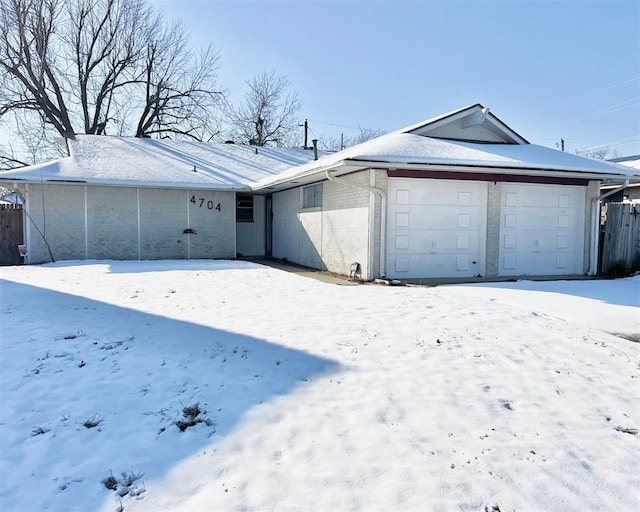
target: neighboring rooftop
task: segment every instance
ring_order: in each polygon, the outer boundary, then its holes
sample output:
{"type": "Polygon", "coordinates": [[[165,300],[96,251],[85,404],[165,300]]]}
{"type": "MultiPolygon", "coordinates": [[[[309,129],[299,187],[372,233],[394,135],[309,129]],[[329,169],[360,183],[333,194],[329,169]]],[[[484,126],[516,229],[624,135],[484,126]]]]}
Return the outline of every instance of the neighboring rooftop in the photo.
{"type": "Polygon", "coordinates": [[[609,161],[622,165],[635,168],[636,169],[640,169],[640,155],[633,155],[635,156],[630,156],[610,159],[609,161]]]}

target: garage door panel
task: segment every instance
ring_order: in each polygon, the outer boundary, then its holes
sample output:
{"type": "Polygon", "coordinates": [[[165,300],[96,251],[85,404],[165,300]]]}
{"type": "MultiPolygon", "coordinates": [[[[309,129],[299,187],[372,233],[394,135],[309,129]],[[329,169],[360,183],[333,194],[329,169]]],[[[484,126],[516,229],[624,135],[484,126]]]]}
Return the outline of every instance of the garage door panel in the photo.
{"type": "Polygon", "coordinates": [[[461,228],[466,228],[479,229],[482,223],[480,217],[482,210],[479,208],[469,209],[456,206],[450,207],[443,207],[438,204],[439,210],[452,210],[450,211],[441,211],[436,215],[433,214],[433,206],[428,207],[420,206],[412,207],[410,216],[408,212],[399,212],[398,214],[403,222],[407,222],[409,225],[399,226],[396,221],[396,227],[405,227],[418,230],[422,229],[433,230],[445,229],[454,230],[461,228]]]}
{"type": "Polygon", "coordinates": [[[585,187],[573,186],[530,184],[504,184],[502,186],[501,214],[500,259],[499,274],[504,276],[517,275],[544,275],[581,274],[583,270],[584,246],[584,218],[586,195],[585,187]]]}
{"type": "Polygon", "coordinates": [[[388,273],[390,277],[406,278],[417,277],[468,277],[484,273],[487,191],[487,184],[483,182],[394,178],[389,180],[389,202],[388,273]]]}
{"type": "Polygon", "coordinates": [[[395,245],[396,249],[405,249],[411,252],[418,251],[424,253],[437,253],[441,251],[452,252],[460,250],[467,251],[472,250],[476,252],[480,250],[480,237],[477,232],[471,233],[453,233],[449,230],[430,230],[421,232],[413,232],[395,233],[395,245]]]}
{"type": "Polygon", "coordinates": [[[547,235],[540,236],[540,232],[531,230],[524,230],[516,233],[506,233],[502,235],[501,248],[503,253],[526,251],[536,252],[545,252],[549,251],[560,252],[564,250],[571,251],[579,242],[575,232],[564,234],[559,234],[555,231],[547,235]]]}
{"type": "Polygon", "coordinates": [[[543,210],[535,208],[518,208],[516,212],[514,209],[509,209],[503,212],[502,219],[502,227],[509,228],[545,230],[554,230],[558,228],[563,228],[569,230],[575,229],[581,220],[576,210],[563,210],[557,209],[554,211],[543,210]]]}

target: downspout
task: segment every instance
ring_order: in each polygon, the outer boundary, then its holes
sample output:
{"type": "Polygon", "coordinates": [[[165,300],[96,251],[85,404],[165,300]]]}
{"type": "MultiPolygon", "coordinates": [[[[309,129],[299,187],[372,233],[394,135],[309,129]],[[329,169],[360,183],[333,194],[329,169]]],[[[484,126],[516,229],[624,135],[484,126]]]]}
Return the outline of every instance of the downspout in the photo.
{"type": "Polygon", "coordinates": [[[343,178],[339,178],[331,174],[331,170],[326,170],[325,174],[328,180],[351,187],[369,191],[371,193],[377,194],[380,198],[381,202],[380,242],[380,266],[379,271],[380,277],[384,277],[386,274],[385,270],[386,240],[386,218],[387,196],[385,191],[381,189],[372,186],[362,185],[343,178]]]}
{"type": "Polygon", "coordinates": [[[599,260],[598,262],[599,251],[600,225],[600,212],[601,200],[620,191],[625,189],[629,184],[629,179],[626,179],[623,184],[609,191],[603,193],[591,199],[592,205],[592,218],[593,232],[591,249],[590,266],[588,274],[592,276],[598,274],[599,260]]]}

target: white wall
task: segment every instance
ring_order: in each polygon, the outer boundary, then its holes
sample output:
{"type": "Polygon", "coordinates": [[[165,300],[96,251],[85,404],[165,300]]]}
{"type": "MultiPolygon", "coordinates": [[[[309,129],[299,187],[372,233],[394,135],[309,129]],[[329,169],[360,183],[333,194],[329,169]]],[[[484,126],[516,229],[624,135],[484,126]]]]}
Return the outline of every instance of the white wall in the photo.
{"type": "Polygon", "coordinates": [[[259,256],[261,257],[265,255],[265,196],[254,196],[253,214],[254,218],[254,222],[236,222],[236,241],[237,253],[243,256],[259,256]]]}
{"type": "MultiPolygon", "coordinates": [[[[348,275],[352,263],[357,262],[361,264],[363,276],[367,276],[369,271],[370,192],[327,180],[323,181],[323,195],[322,208],[302,209],[301,187],[273,194],[273,257],[283,259],[310,267],[348,275]]],[[[369,170],[344,178],[365,185],[369,186],[369,170]]]]}
{"type": "MultiPolygon", "coordinates": [[[[230,192],[165,189],[60,185],[38,185],[26,187],[27,210],[34,223],[45,236],[56,260],[83,259],[139,259],[235,258],[235,194],[230,192]],[[194,229],[196,234],[183,234],[186,228],[194,229]]],[[[42,236],[27,217],[26,224],[29,264],[51,261],[42,236]]]]}

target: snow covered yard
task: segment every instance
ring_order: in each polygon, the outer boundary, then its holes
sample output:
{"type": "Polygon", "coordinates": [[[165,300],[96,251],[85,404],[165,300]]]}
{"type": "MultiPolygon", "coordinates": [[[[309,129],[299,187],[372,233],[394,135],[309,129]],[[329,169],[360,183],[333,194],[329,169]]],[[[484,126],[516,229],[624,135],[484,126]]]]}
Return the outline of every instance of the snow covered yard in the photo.
{"type": "Polygon", "coordinates": [[[640,277],[613,281],[527,282],[423,288],[344,287],[323,283],[246,262],[198,261],[121,262],[105,261],[0,268],[2,340],[0,344],[0,506],[1,510],[252,511],[432,510],[437,511],[634,511],[640,509],[640,344],[623,337],[640,338],[640,277]]]}

